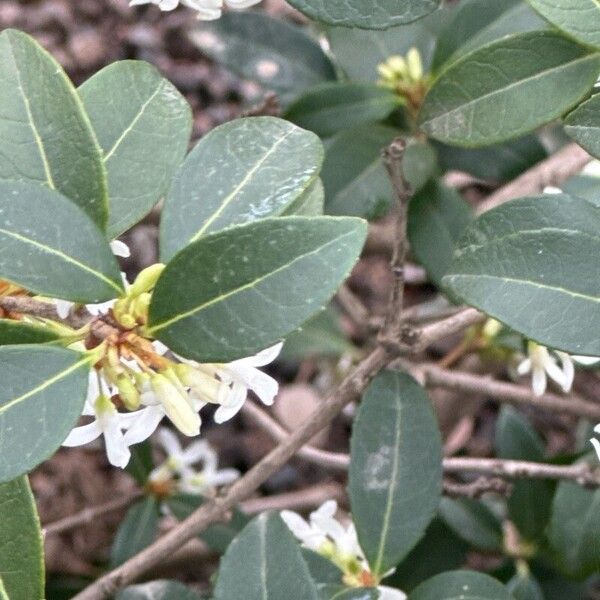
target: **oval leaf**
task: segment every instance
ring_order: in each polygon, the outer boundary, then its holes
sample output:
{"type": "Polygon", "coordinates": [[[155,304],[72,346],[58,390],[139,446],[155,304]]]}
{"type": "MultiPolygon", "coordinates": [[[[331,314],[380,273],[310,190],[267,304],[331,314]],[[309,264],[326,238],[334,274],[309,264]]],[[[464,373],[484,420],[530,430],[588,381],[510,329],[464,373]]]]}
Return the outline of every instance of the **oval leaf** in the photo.
{"type": "Polygon", "coordinates": [[[417,20],[436,10],[439,6],[441,0],[288,0],[290,4],[311,18],[320,22],[348,27],[356,27],[366,29],[386,29],[395,25],[403,25],[417,20]]]}
{"type": "Polygon", "coordinates": [[[265,87],[276,91],[284,102],[313,85],[336,78],[335,70],[331,62],[318,43],[305,33],[302,29],[287,22],[269,16],[263,13],[245,11],[243,14],[232,12],[223,14],[220,19],[210,23],[204,22],[191,30],[188,34],[191,41],[206,55],[223,64],[244,78],[257,81],[265,87]]]}
{"type": "Polygon", "coordinates": [[[546,19],[582,43],[592,45],[600,48],[600,5],[598,0],[528,0],[531,5],[546,19]]]}
{"type": "Polygon", "coordinates": [[[75,352],[60,348],[29,346],[0,347],[0,360],[3,384],[0,389],[0,481],[8,481],[30,470],[53,453],[68,435],[81,413],[86,395],[88,383],[89,359],[75,352]],[[25,431],[35,431],[35,436],[23,436],[25,431]]]}
{"type": "Polygon", "coordinates": [[[166,262],[185,246],[206,234],[231,226],[282,213],[316,180],[323,158],[321,143],[317,136],[281,119],[269,117],[258,117],[237,120],[218,127],[202,139],[188,156],[176,177],[168,194],[162,216],[160,233],[161,259],[166,262]]]}
{"type": "Polygon", "coordinates": [[[380,86],[360,83],[345,82],[323,84],[307,91],[287,109],[285,117],[299,126],[312,131],[323,137],[330,136],[342,130],[382,120],[388,117],[400,104],[398,96],[389,89],[380,86]]]}
{"type": "Polygon", "coordinates": [[[328,584],[323,584],[318,586],[318,596],[319,600],[377,600],[381,596],[376,588],[348,588],[342,585],[328,584]]]}
{"type": "Polygon", "coordinates": [[[215,600],[231,600],[235,598],[243,598],[247,600],[263,600],[267,598],[293,600],[317,600],[317,589],[302,558],[300,550],[291,533],[278,514],[264,513],[255,518],[237,537],[230,545],[222,559],[214,594],[215,600]]]}
{"type": "Polygon", "coordinates": [[[450,272],[442,281],[456,296],[496,318],[515,330],[542,344],[574,354],[600,356],[600,339],[597,334],[600,324],[600,268],[596,258],[600,253],[600,209],[585,200],[563,194],[518,199],[485,213],[468,228],[458,247],[450,272]]]}
{"type": "Polygon", "coordinates": [[[157,283],[150,308],[149,333],[161,340],[177,353],[202,362],[226,362],[252,354],[266,347],[291,332],[324,306],[348,274],[358,257],[366,236],[366,223],[360,219],[323,217],[282,217],[254,222],[203,237],[180,253],[168,265],[157,283]]]}
{"type": "Polygon", "coordinates": [[[30,344],[45,344],[55,342],[61,339],[60,335],[49,328],[20,321],[16,321],[7,319],[0,319],[0,346],[5,345],[30,344]]]}
{"type": "Polygon", "coordinates": [[[513,600],[509,592],[500,582],[487,575],[472,571],[461,570],[444,573],[436,576],[420,585],[410,595],[408,600],[459,600],[463,598],[467,600],[513,600]]]}
{"type": "Polygon", "coordinates": [[[200,600],[200,596],[191,589],[176,581],[159,580],[146,583],[127,587],[116,595],[117,600],[200,600]]]}
{"type": "Polygon", "coordinates": [[[77,92],[58,63],[32,37],[14,30],[5,30],[0,36],[0,112],[3,117],[0,121],[0,154],[3,158],[0,165],[0,180],[16,180],[40,183],[59,191],[82,208],[101,228],[105,227],[108,213],[106,179],[99,146],[77,92]]]}
{"type": "Polygon", "coordinates": [[[381,576],[400,562],[421,538],[432,519],[440,501],[442,486],[442,461],[441,438],[431,403],[425,392],[411,377],[406,374],[388,371],[380,375],[371,383],[363,397],[353,428],[349,477],[349,490],[352,514],[360,543],[375,576],[381,576]]]}
{"type": "Polygon", "coordinates": [[[0,484],[0,582],[4,584],[6,598],[13,600],[41,600],[45,597],[44,590],[44,566],[42,534],[34,499],[26,477],[19,478],[0,484]]]}
{"type": "Polygon", "coordinates": [[[108,66],[87,81],[78,90],[103,152],[103,161],[107,172],[109,197],[108,235],[112,238],[117,237],[145,216],[165,193],[187,150],[192,126],[191,110],[186,100],[169,81],[162,77],[155,67],[142,61],[121,61],[108,66]]]}
{"type": "Polygon", "coordinates": [[[564,124],[566,133],[591,154],[598,158],[600,155],[600,94],[597,94],[579,106],[565,118],[564,124]]]}
{"type": "Polygon", "coordinates": [[[600,70],[600,56],[555,32],[544,31],[513,35],[474,51],[450,66],[434,83],[426,97],[420,113],[421,128],[430,136],[444,142],[461,146],[485,146],[520,136],[561,116],[581,100],[593,86],[600,70]],[[544,102],[536,102],[534,98],[544,98],[544,102]]]}
{"type": "Polygon", "coordinates": [[[39,294],[84,303],[102,302],[117,297],[123,290],[119,267],[104,236],[88,216],[69,200],[55,191],[31,183],[15,182],[0,182],[0,247],[0,276],[39,294]]]}

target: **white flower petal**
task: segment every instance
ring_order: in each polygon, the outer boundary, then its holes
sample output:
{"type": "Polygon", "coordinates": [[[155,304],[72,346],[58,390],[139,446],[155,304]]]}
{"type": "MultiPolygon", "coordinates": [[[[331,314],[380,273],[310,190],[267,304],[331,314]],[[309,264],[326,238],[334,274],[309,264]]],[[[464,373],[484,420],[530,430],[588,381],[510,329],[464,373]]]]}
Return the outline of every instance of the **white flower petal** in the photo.
{"type": "Polygon", "coordinates": [[[240,364],[257,367],[262,366],[266,366],[274,361],[280,353],[283,346],[283,342],[280,342],[266,349],[261,351],[255,355],[234,361],[228,364],[227,366],[234,366],[240,364]]]}
{"type": "Polygon", "coordinates": [[[138,417],[125,434],[125,442],[128,446],[139,443],[149,438],[154,432],[165,415],[161,406],[151,406],[133,414],[139,413],[138,417]]]}
{"type": "Polygon", "coordinates": [[[520,375],[524,375],[530,372],[532,368],[532,361],[530,358],[525,358],[522,362],[521,361],[517,367],[517,373],[520,375]]]}
{"type": "Polygon", "coordinates": [[[571,356],[564,352],[558,351],[557,350],[557,354],[561,362],[562,366],[562,370],[564,377],[564,384],[562,387],[563,391],[566,393],[570,392],[574,379],[575,372],[573,360],[572,360],[571,356]]]}
{"type": "Polygon", "coordinates": [[[532,385],[533,391],[536,396],[541,396],[545,393],[547,385],[547,379],[545,370],[540,368],[534,368],[532,374],[532,385]]]}
{"type": "Polygon", "coordinates": [[[571,358],[577,363],[586,366],[591,366],[596,364],[600,362],[600,358],[598,357],[578,355],[573,355],[571,358]]]}
{"type": "Polygon", "coordinates": [[[238,381],[254,392],[265,405],[272,405],[275,397],[278,392],[278,382],[270,376],[255,368],[250,366],[240,364],[234,368],[228,367],[238,381]]]}
{"type": "Polygon", "coordinates": [[[236,10],[243,9],[253,6],[261,2],[261,0],[224,0],[228,7],[236,10]]]}
{"type": "Polygon", "coordinates": [[[590,442],[593,446],[596,453],[599,461],[600,461],[600,442],[596,439],[591,437],[590,442]]]}
{"type": "Polygon", "coordinates": [[[214,419],[217,424],[221,424],[231,419],[238,413],[242,406],[243,402],[237,405],[227,406],[221,406],[215,411],[214,419]]]}
{"type": "Polygon", "coordinates": [[[596,433],[600,433],[600,423],[598,424],[594,427],[594,432],[596,433]]]}
{"type": "Polygon", "coordinates": [[[218,463],[218,459],[217,454],[206,440],[199,440],[188,445],[182,452],[181,457],[184,464],[188,465],[192,465],[202,461],[204,464],[204,470],[209,464],[211,469],[215,470],[218,463]]]}
{"type": "Polygon", "coordinates": [[[157,436],[160,443],[168,456],[177,459],[181,458],[183,450],[178,438],[172,431],[162,426],[157,432],[157,436]]]}
{"type": "Polygon", "coordinates": [[[298,540],[304,543],[314,535],[314,532],[310,525],[298,513],[288,510],[284,510],[279,513],[282,519],[290,530],[298,540]]]}
{"type": "Polygon", "coordinates": [[[58,316],[62,319],[66,319],[69,317],[71,309],[75,304],[72,302],[60,299],[55,299],[54,302],[58,316]]]}
{"type": "Polygon", "coordinates": [[[235,481],[240,477],[240,473],[235,469],[228,468],[230,469],[224,469],[217,471],[209,477],[207,477],[208,484],[217,487],[231,484],[235,481]]]}
{"type": "Polygon", "coordinates": [[[551,358],[550,360],[546,361],[544,367],[546,372],[550,378],[554,381],[564,390],[567,386],[567,378],[565,373],[558,366],[551,358]]]}
{"type": "Polygon", "coordinates": [[[397,589],[386,586],[378,586],[377,589],[379,592],[379,600],[406,600],[407,598],[406,594],[401,591],[397,589]]]}
{"type": "Polygon", "coordinates": [[[114,466],[124,468],[129,462],[131,455],[121,430],[118,413],[108,414],[104,416],[104,437],[107,455],[109,462],[114,466]]]}
{"type": "Polygon", "coordinates": [[[118,257],[127,258],[131,257],[131,251],[127,244],[119,240],[114,240],[110,242],[110,247],[114,255],[118,257]]]}
{"type": "Polygon", "coordinates": [[[68,447],[74,447],[87,444],[96,439],[102,434],[102,429],[98,421],[94,421],[86,425],[74,428],[63,442],[62,445],[68,447]]]}

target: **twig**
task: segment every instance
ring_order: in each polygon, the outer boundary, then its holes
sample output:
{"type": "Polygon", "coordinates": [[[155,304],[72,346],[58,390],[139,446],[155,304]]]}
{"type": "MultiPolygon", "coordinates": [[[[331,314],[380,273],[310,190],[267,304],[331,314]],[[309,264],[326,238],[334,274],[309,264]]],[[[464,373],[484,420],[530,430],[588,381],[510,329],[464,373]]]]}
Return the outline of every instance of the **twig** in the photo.
{"type": "Polygon", "coordinates": [[[512,479],[528,478],[537,479],[548,479],[572,481],[583,486],[596,487],[600,486],[600,468],[593,468],[587,463],[566,466],[513,460],[495,459],[460,458],[454,457],[444,459],[444,472],[456,474],[469,472],[512,479]]]}
{"type": "Polygon", "coordinates": [[[443,490],[445,495],[454,498],[464,497],[477,499],[488,493],[492,493],[504,496],[510,495],[511,487],[505,480],[498,478],[491,478],[480,477],[474,481],[469,483],[458,483],[444,480],[443,485],[443,490]]]}
{"type": "Polygon", "coordinates": [[[336,298],[341,307],[350,318],[354,324],[358,327],[361,332],[366,333],[373,329],[369,319],[369,313],[361,301],[349,288],[347,284],[343,284],[337,293],[336,298]]]}
{"type": "Polygon", "coordinates": [[[95,507],[87,508],[75,514],[50,523],[44,526],[44,534],[47,536],[59,534],[91,522],[102,516],[127,508],[143,495],[142,490],[136,490],[129,494],[95,507]]]}
{"type": "Polygon", "coordinates": [[[20,313],[47,319],[52,320],[69,325],[77,329],[83,326],[91,320],[92,316],[86,313],[82,314],[78,312],[70,314],[66,319],[60,318],[55,304],[34,299],[28,296],[5,296],[0,298],[0,308],[12,312],[20,313]]]}
{"type": "Polygon", "coordinates": [[[265,95],[262,101],[257,105],[250,108],[242,113],[240,117],[272,116],[279,116],[281,113],[281,107],[276,93],[269,91],[265,95]]]}
{"type": "Polygon", "coordinates": [[[425,385],[475,394],[483,394],[494,400],[513,404],[545,409],[600,421],[600,404],[591,403],[573,396],[567,398],[554,394],[546,393],[541,396],[535,396],[530,388],[515,384],[497,381],[488,377],[475,375],[465,372],[446,370],[430,364],[411,364],[402,360],[401,364],[419,378],[424,380],[425,385]]]}
{"type": "Polygon", "coordinates": [[[269,510],[277,511],[286,509],[300,511],[312,509],[319,506],[327,500],[334,499],[341,502],[345,497],[345,493],[343,488],[340,484],[334,483],[327,483],[325,484],[317,485],[296,491],[270,496],[246,500],[239,505],[240,510],[247,514],[257,514],[269,510]]]}
{"type": "Polygon", "coordinates": [[[411,195],[411,190],[404,173],[403,160],[407,145],[403,138],[396,138],[383,152],[383,161],[387,170],[392,186],[394,195],[396,215],[395,231],[391,270],[394,277],[383,333],[384,336],[394,339],[399,339],[402,323],[402,317],[404,286],[404,271],[408,246],[407,241],[407,219],[408,205],[411,195]]]}
{"type": "Polygon", "coordinates": [[[477,212],[481,214],[507,201],[515,198],[539,193],[547,186],[559,186],[572,176],[580,172],[592,158],[586,151],[576,144],[569,144],[556,153],[533,167],[508,184],[504,186],[491,195],[477,207],[477,212]]]}

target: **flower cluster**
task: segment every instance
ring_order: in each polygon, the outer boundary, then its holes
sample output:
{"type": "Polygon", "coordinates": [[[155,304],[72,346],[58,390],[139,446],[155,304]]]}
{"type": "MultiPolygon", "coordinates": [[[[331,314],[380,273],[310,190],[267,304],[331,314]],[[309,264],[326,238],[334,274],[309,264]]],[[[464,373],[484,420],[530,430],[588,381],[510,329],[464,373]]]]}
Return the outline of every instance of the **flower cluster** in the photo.
{"type": "Polygon", "coordinates": [[[337,502],[330,500],[324,503],[320,508],[310,514],[308,522],[295,512],[285,510],[281,512],[281,517],[291,531],[303,546],[331,560],[343,572],[343,580],[346,585],[353,587],[376,587],[379,592],[379,598],[383,600],[406,600],[406,595],[399,590],[379,585],[376,579],[370,571],[363,552],[359,544],[355,527],[352,522],[345,526],[340,523],[335,517],[338,510],[337,502]]]}
{"type": "Polygon", "coordinates": [[[235,469],[228,469],[218,470],[218,455],[206,440],[195,441],[183,449],[176,435],[168,429],[160,428],[157,433],[157,437],[167,456],[165,461],[151,472],[149,479],[149,487],[160,495],[166,495],[176,491],[205,496],[209,496],[213,494],[216,488],[233,483],[241,474],[235,469]],[[199,472],[193,467],[198,463],[202,463],[202,468],[199,472]]]}
{"type": "Polygon", "coordinates": [[[149,4],[149,3],[157,5],[163,11],[170,11],[175,9],[180,3],[183,5],[198,11],[198,18],[204,20],[214,20],[221,17],[224,3],[229,8],[236,10],[244,9],[259,3],[262,0],[130,0],[130,6],[149,4]]]}

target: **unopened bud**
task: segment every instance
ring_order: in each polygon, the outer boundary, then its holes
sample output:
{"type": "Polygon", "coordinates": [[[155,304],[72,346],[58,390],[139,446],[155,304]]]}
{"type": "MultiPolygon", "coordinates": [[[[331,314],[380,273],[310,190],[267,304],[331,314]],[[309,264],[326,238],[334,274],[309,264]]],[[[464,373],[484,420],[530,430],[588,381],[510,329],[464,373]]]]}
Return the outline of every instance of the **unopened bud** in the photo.
{"type": "Polygon", "coordinates": [[[192,408],[186,397],[182,395],[177,387],[165,375],[159,374],[155,374],[150,380],[153,392],[161,403],[168,417],[179,430],[185,435],[190,436],[194,436],[199,434],[200,426],[201,422],[199,414],[192,408]]]}
{"type": "Polygon", "coordinates": [[[145,292],[152,290],[165,267],[165,265],[161,263],[157,263],[148,267],[140,272],[128,292],[129,297],[135,297],[140,295],[145,292]]]}
{"type": "Polygon", "coordinates": [[[140,407],[140,392],[129,377],[123,374],[118,377],[116,384],[119,391],[119,395],[124,405],[127,409],[133,411],[140,407]]]}
{"type": "Polygon", "coordinates": [[[183,384],[191,388],[194,393],[204,402],[217,403],[219,396],[219,391],[223,384],[222,384],[209,375],[189,365],[181,364],[177,364],[176,369],[177,375],[183,384]]]}
{"type": "Polygon", "coordinates": [[[393,55],[387,60],[386,64],[393,73],[394,76],[404,78],[409,74],[408,66],[406,61],[402,56],[393,55]]]}
{"type": "Polygon", "coordinates": [[[408,70],[408,75],[410,79],[414,82],[420,81],[423,77],[423,66],[420,54],[418,50],[413,47],[408,51],[406,62],[408,70]]]}

